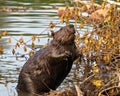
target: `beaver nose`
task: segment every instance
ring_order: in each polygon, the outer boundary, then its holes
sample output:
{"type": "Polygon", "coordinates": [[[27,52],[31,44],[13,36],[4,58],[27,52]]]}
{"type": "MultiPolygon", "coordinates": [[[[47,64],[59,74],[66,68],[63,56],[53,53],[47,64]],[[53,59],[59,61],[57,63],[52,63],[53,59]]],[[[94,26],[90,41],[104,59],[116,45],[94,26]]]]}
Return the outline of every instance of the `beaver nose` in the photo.
{"type": "Polygon", "coordinates": [[[70,24],[69,27],[72,28],[75,26],[72,24],[70,24]]]}

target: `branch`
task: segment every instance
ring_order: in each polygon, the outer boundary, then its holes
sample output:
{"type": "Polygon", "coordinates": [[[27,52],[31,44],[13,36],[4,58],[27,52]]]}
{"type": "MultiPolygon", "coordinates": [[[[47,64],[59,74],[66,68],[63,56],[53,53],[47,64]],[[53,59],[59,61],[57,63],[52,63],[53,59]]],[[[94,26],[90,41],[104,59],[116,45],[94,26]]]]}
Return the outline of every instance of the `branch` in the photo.
{"type": "Polygon", "coordinates": [[[120,88],[119,86],[112,86],[114,87],[110,87],[105,89],[100,92],[99,92],[98,96],[102,96],[100,95],[105,91],[116,88],[120,88]]]}

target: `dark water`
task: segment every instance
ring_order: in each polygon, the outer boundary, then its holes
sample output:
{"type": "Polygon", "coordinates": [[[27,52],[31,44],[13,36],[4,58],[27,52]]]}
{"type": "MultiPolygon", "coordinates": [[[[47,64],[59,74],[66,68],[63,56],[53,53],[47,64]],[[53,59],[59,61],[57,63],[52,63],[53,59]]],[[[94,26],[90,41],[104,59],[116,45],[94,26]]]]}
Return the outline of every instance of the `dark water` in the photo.
{"type": "MultiPolygon", "coordinates": [[[[26,61],[25,58],[18,58],[18,60],[16,60],[16,56],[14,55],[12,55],[12,49],[15,48],[15,45],[20,38],[23,37],[24,41],[28,43],[27,44],[28,46],[33,42],[29,39],[31,39],[32,35],[37,34],[44,34],[40,36],[42,37],[41,38],[39,43],[36,39],[35,44],[36,46],[37,44],[39,48],[41,44],[42,45],[43,45],[48,42],[48,38],[46,34],[48,34],[49,30],[48,26],[51,21],[58,24],[59,20],[57,16],[57,8],[64,5],[63,0],[0,0],[0,34],[2,34],[2,32],[7,31],[9,34],[9,36],[5,36],[0,39],[0,48],[2,48],[4,49],[4,53],[2,54],[0,54],[0,96],[17,96],[17,93],[15,89],[17,82],[18,75],[20,71],[20,70],[25,62],[26,61]],[[8,38],[12,38],[12,43],[8,43],[8,38]],[[52,8],[55,7],[55,9],[52,8]]],[[[16,53],[25,54],[31,50],[29,47],[28,47],[28,51],[25,53],[22,48],[24,46],[21,46],[21,48],[16,49],[16,53]]],[[[57,26],[61,26],[60,24],[57,26]]]]}

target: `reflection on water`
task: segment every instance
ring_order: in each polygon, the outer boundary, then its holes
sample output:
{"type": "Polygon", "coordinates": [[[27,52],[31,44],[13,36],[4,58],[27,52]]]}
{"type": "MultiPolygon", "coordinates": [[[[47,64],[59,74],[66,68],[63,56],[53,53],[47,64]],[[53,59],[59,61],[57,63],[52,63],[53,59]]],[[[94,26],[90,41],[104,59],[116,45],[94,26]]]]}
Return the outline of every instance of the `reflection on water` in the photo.
{"type": "MultiPolygon", "coordinates": [[[[63,5],[62,0],[52,0],[54,2],[51,2],[51,0],[1,0],[0,1],[0,35],[3,31],[7,30],[12,37],[12,43],[9,44],[7,41],[10,36],[2,37],[4,38],[0,39],[0,48],[1,46],[4,50],[4,54],[0,55],[0,96],[17,96],[17,93],[15,89],[17,82],[18,75],[22,66],[25,62],[26,61],[25,58],[16,60],[16,58],[12,53],[11,51],[17,41],[15,39],[19,40],[19,38],[23,37],[25,41],[31,40],[30,39],[33,34],[47,34],[49,30],[48,28],[48,26],[51,21],[55,22],[59,22],[58,19],[58,17],[56,15],[57,9],[53,9],[52,6],[55,5],[58,7],[59,6],[63,5]],[[47,28],[48,30],[46,30],[47,28]],[[44,31],[45,30],[47,31],[44,31]]],[[[42,45],[48,42],[48,40],[44,35],[40,42],[35,42],[36,45],[42,45]]],[[[23,50],[19,49],[20,50],[16,50],[20,53],[24,53],[23,50]]],[[[32,43],[30,42],[26,43],[29,45],[32,43]]]]}

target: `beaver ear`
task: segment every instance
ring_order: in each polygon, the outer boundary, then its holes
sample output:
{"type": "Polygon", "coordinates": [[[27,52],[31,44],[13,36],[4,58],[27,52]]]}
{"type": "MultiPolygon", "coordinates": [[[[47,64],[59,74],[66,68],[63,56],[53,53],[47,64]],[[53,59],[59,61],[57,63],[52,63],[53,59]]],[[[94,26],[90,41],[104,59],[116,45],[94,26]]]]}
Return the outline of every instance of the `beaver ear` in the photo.
{"type": "Polygon", "coordinates": [[[53,32],[52,31],[51,36],[54,37],[55,33],[53,32]]]}

